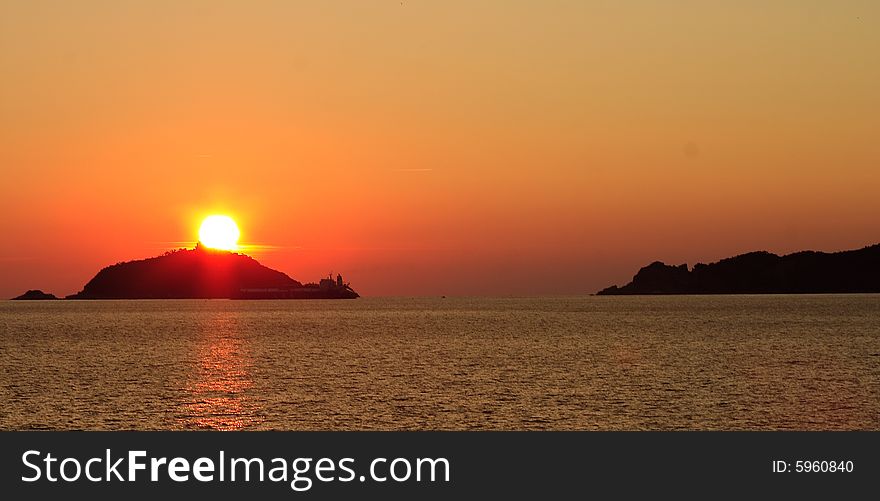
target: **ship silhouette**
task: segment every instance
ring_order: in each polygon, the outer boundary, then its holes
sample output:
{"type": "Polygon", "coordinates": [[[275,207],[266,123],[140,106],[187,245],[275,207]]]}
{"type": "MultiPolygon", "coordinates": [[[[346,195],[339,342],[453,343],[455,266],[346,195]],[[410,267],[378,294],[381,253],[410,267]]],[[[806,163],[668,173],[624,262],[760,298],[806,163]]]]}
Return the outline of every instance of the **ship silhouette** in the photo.
{"type": "Polygon", "coordinates": [[[351,288],[350,283],[345,283],[341,274],[337,274],[335,281],[331,274],[320,280],[318,284],[312,283],[296,286],[287,286],[263,288],[241,288],[235,298],[240,299],[353,299],[360,296],[351,288]]]}

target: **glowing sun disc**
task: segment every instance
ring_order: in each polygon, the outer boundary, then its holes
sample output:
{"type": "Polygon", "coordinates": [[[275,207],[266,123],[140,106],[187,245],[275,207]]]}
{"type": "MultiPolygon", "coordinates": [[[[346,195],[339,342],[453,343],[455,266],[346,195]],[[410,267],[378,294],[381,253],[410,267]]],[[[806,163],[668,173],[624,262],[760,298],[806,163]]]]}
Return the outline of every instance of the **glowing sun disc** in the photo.
{"type": "Polygon", "coordinates": [[[201,244],[209,248],[221,250],[236,250],[238,247],[237,242],[240,236],[239,230],[233,219],[227,216],[221,215],[213,215],[205,218],[202,223],[199,230],[199,240],[201,244]]]}

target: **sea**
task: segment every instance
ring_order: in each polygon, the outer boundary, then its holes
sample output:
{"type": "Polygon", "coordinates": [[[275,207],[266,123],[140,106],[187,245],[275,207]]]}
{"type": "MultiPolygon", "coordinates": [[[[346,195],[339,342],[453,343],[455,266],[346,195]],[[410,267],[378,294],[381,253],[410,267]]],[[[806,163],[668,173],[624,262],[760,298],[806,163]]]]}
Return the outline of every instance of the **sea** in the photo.
{"type": "Polygon", "coordinates": [[[273,300],[0,301],[0,430],[773,430],[880,430],[880,295],[720,295],[716,296],[636,296],[428,298],[363,298],[355,300],[273,300]]]}

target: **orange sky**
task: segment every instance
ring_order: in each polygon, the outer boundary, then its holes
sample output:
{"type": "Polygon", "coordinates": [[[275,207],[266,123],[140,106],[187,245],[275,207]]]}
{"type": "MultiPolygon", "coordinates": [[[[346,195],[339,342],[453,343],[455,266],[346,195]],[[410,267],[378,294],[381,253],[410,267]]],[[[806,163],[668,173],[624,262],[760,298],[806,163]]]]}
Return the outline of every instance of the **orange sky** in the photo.
{"type": "Polygon", "coordinates": [[[455,294],[582,294],[628,280],[639,267],[657,258],[672,263],[707,261],[750,250],[844,249],[880,242],[880,4],[872,1],[611,2],[607,1],[497,1],[426,2],[38,1],[0,3],[0,236],[0,297],[10,297],[34,287],[58,294],[74,293],[105,264],[151,256],[195,240],[201,216],[226,212],[239,222],[243,243],[259,245],[254,257],[305,282],[339,271],[364,295],[455,294]]]}

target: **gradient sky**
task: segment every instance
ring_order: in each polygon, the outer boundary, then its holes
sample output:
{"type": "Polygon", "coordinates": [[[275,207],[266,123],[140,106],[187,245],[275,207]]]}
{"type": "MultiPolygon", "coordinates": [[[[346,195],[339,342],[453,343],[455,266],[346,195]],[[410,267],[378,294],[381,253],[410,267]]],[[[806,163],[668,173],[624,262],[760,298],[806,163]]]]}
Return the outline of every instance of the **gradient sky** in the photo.
{"type": "Polygon", "coordinates": [[[780,253],[801,249],[838,250],[880,242],[880,2],[872,1],[368,1],[107,1],[0,1],[0,298],[38,288],[61,295],[78,291],[102,266],[194,243],[201,217],[216,212],[234,216],[258,260],[305,282],[339,271],[364,295],[589,293],[612,283],[625,283],[639,267],[655,260],[694,264],[760,248],[780,253]]]}

